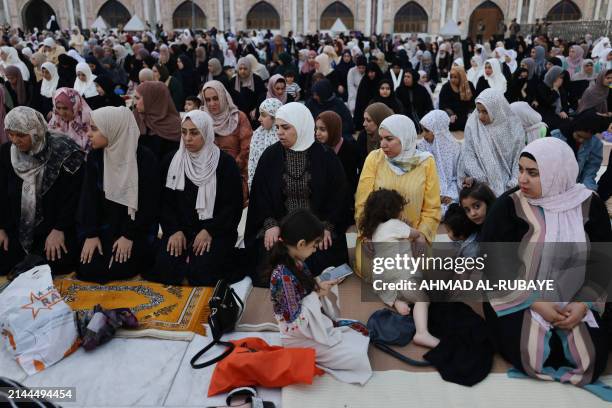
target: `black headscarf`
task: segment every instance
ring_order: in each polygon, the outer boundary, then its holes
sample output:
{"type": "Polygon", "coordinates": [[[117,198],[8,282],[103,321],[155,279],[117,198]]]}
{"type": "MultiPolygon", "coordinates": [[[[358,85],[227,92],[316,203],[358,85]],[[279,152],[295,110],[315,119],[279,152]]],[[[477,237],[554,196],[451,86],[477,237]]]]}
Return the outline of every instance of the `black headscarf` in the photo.
{"type": "Polygon", "coordinates": [[[346,86],[348,72],[351,68],[355,66],[355,64],[352,59],[351,53],[348,49],[342,53],[340,61],[336,66],[335,69],[343,86],[346,86]],[[348,54],[351,58],[351,59],[347,64],[344,60],[344,55],[348,54]]]}
{"type": "Polygon", "coordinates": [[[378,95],[373,98],[370,102],[371,103],[379,102],[383,103],[391,109],[396,114],[403,114],[404,109],[401,103],[396,96],[393,89],[394,85],[389,79],[384,79],[379,82],[378,89],[384,84],[388,84],[391,90],[389,97],[382,97],[379,90],[378,95]]]}
{"type": "Polygon", "coordinates": [[[182,54],[178,58],[183,65],[183,69],[178,69],[175,75],[179,78],[182,83],[183,91],[188,95],[193,95],[197,94],[196,83],[197,78],[195,72],[194,65],[191,59],[186,54],[182,54]]]}
{"type": "Polygon", "coordinates": [[[325,78],[318,81],[312,86],[311,93],[314,95],[318,95],[320,104],[324,104],[327,101],[335,96],[331,82],[325,78]]]}
{"type": "Polygon", "coordinates": [[[396,95],[404,109],[404,114],[412,119],[418,131],[420,128],[419,122],[429,111],[433,110],[433,103],[430,95],[426,88],[418,83],[420,76],[415,70],[409,70],[404,72],[404,75],[410,73],[413,79],[411,87],[404,84],[404,77],[396,91],[396,95]]]}
{"type": "Polygon", "coordinates": [[[93,64],[96,68],[92,69],[92,73],[97,76],[108,76],[108,72],[107,71],[102,65],[98,59],[92,55],[90,55],[85,57],[85,61],[89,64],[93,64]]]}
{"type": "Polygon", "coordinates": [[[58,63],[57,67],[59,79],[58,84],[58,88],[64,87],[73,88],[76,78],[76,67],[78,63],[75,59],[66,54],[60,54],[58,57],[58,63]]]}
{"type": "Polygon", "coordinates": [[[373,98],[378,95],[378,84],[383,78],[383,74],[379,66],[373,62],[367,63],[366,71],[359,85],[356,98],[354,118],[354,125],[357,130],[363,129],[363,116],[365,109],[373,98]],[[369,78],[369,73],[375,72],[374,80],[369,78]]]}
{"type": "Polygon", "coordinates": [[[98,76],[93,80],[104,90],[104,106],[125,106],[125,102],[120,96],[115,93],[115,85],[111,79],[107,77],[103,76],[98,76]]]}

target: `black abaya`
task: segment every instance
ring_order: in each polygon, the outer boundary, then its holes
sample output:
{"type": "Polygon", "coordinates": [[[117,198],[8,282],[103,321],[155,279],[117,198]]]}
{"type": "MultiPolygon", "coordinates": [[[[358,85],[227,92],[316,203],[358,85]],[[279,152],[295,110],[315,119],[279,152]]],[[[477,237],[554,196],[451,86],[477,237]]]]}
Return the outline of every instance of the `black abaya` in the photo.
{"type": "MultiPolygon", "coordinates": [[[[233,282],[240,279],[244,276],[236,271],[233,253],[237,238],[237,229],[242,213],[242,182],[239,170],[234,159],[222,150],[216,172],[216,194],[212,219],[200,220],[195,207],[198,191],[198,187],[185,176],[185,187],[183,191],[173,190],[166,187],[162,188],[162,200],[160,220],[163,233],[154,268],[146,277],[151,280],[169,284],[181,284],[185,277],[192,286],[214,286],[218,280],[223,278],[233,282]],[[187,241],[187,250],[179,257],[171,256],[167,250],[168,239],[176,232],[183,232],[187,241]],[[206,230],[212,237],[211,250],[201,255],[194,255],[193,242],[196,235],[202,230],[206,230]]],[[[165,180],[174,152],[166,157],[163,165],[162,180],[165,180]]]]}
{"type": "Polygon", "coordinates": [[[78,221],[85,238],[99,237],[103,248],[102,255],[96,250],[89,264],[80,264],[77,274],[79,279],[103,283],[113,280],[127,279],[146,271],[152,258],[152,242],[157,233],[158,225],[160,176],[158,161],[152,152],[143,146],[138,146],[137,152],[138,174],[138,208],[134,220],[131,219],[126,206],[106,199],[103,188],[104,161],[102,149],[89,152],[78,212],[78,221]],[[123,236],[133,242],[130,259],[122,263],[111,260],[113,243],[123,236]]]}

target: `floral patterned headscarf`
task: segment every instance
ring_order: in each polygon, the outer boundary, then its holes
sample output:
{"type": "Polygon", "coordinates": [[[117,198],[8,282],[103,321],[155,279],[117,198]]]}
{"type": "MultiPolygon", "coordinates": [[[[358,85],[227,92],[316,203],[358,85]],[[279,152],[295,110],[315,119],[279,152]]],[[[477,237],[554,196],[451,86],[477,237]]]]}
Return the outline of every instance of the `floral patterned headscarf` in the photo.
{"type": "Polygon", "coordinates": [[[87,135],[90,126],[91,110],[84,98],[78,92],[71,88],[58,88],[53,97],[53,103],[54,107],[52,117],[49,123],[49,130],[53,132],[67,135],[77,143],[83,150],[88,151],[90,147],[87,135]],[[57,103],[70,107],[74,114],[74,118],[70,121],[66,121],[58,114],[57,107],[57,103]]]}

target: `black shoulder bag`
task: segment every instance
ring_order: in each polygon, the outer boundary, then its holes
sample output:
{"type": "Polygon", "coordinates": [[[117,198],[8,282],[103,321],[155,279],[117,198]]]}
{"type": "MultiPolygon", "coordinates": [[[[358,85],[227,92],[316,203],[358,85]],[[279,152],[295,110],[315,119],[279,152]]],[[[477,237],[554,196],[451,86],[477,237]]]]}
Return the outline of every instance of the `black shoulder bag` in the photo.
{"type": "Polygon", "coordinates": [[[197,353],[190,361],[191,366],[195,369],[201,369],[216,363],[226,357],[233,351],[234,347],[233,343],[220,340],[223,334],[230,332],[234,329],[237,322],[244,309],[244,305],[242,301],[235,292],[225,280],[219,280],[216,285],[214,292],[209,302],[210,314],[208,318],[208,324],[212,333],[213,341],[197,353]],[[228,348],[220,355],[212,359],[202,363],[195,363],[198,359],[216,344],[220,344],[228,348]]]}

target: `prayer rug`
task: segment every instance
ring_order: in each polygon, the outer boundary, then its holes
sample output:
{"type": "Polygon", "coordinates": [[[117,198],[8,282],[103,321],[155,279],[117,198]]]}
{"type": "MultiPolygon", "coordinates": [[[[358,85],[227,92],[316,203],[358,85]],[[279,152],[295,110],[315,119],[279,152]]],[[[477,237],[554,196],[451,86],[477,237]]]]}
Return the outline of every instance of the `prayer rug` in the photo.
{"type": "Polygon", "coordinates": [[[122,331],[123,337],[154,337],[168,339],[190,340],[194,333],[205,335],[204,325],[209,315],[208,302],[215,288],[207,287],[171,286],[156,283],[143,281],[116,281],[103,285],[81,281],[73,278],[64,278],[54,280],[55,287],[59,290],[67,304],[74,310],[88,310],[98,304],[107,309],[129,307],[139,320],[139,326],[138,330],[122,331]]]}
{"type": "Polygon", "coordinates": [[[10,282],[8,282],[7,278],[4,276],[0,276],[0,293],[7,287],[10,282]]]}

